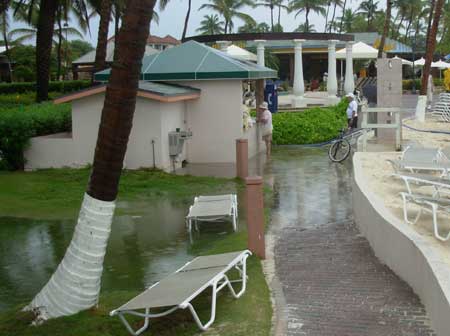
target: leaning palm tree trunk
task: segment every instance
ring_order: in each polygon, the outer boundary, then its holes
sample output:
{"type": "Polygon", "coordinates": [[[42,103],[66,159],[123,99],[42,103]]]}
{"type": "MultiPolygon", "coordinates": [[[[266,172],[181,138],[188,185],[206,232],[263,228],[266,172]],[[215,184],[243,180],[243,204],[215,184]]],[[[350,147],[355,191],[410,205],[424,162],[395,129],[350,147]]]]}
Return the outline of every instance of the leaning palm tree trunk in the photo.
{"type": "Polygon", "coordinates": [[[444,4],[444,0],[437,0],[435,6],[433,23],[432,24],[429,37],[428,38],[428,43],[426,49],[426,56],[421,85],[420,95],[427,95],[427,88],[429,73],[430,75],[431,64],[436,45],[436,41],[437,31],[439,26],[439,22],[441,17],[444,4]]]}
{"type": "Polygon", "coordinates": [[[188,9],[185,18],[184,26],[182,36],[182,40],[183,42],[185,38],[187,33],[188,24],[190,16],[191,8],[191,0],[188,0],[188,9]]]}
{"type": "Polygon", "coordinates": [[[385,21],[384,24],[383,35],[382,35],[378,51],[378,58],[381,58],[383,53],[386,39],[389,33],[389,29],[391,17],[392,4],[392,0],[387,0],[385,21]]]}
{"type": "Polygon", "coordinates": [[[119,58],[112,65],[111,76],[107,87],[91,175],[87,191],[84,197],[78,220],[72,240],[61,263],[47,284],[25,309],[32,310],[37,314],[37,320],[43,320],[60,316],[73,314],[96,305],[98,301],[105,254],[115,207],[115,201],[118,191],[118,185],[122,169],[135,108],[138,83],[146,42],[149,32],[149,25],[156,0],[128,0],[127,5],[117,44],[119,58]]]}
{"type": "Polygon", "coordinates": [[[342,10],[342,15],[339,28],[339,35],[342,32],[344,19],[345,15],[346,6],[347,4],[347,0],[344,0],[344,2],[342,10]]]}
{"type": "Polygon", "coordinates": [[[430,33],[432,22],[435,5],[435,0],[431,0],[430,5],[430,10],[427,27],[426,44],[424,45],[428,45],[428,44],[430,33]]]}
{"type": "Polygon", "coordinates": [[[37,93],[36,96],[37,103],[48,99],[48,93],[51,55],[55,17],[56,11],[59,1],[57,0],[42,0],[40,3],[40,8],[37,28],[36,45],[37,88],[36,86],[37,93]]]}
{"type": "Polygon", "coordinates": [[[106,59],[107,43],[109,24],[111,15],[112,5],[112,0],[101,0],[100,15],[100,20],[98,33],[98,37],[96,51],[94,68],[94,72],[102,70],[106,67],[106,59]]]}

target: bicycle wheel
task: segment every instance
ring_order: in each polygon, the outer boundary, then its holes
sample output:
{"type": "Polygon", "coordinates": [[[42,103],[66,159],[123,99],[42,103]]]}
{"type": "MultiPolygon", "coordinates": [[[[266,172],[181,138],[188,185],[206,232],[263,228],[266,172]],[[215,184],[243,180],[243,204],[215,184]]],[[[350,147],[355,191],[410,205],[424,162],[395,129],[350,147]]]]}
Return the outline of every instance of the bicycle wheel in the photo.
{"type": "Polygon", "coordinates": [[[328,154],[331,161],[336,162],[341,162],[345,160],[348,156],[350,153],[351,146],[347,139],[340,139],[332,144],[332,145],[329,149],[328,154]]]}

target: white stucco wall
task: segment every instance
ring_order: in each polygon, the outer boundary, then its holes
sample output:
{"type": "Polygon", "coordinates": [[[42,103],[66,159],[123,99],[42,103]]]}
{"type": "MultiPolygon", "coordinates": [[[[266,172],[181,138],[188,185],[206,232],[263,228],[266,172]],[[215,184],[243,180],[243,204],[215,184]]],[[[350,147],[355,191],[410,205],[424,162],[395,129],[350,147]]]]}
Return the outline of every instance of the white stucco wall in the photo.
{"type": "Polygon", "coordinates": [[[187,120],[187,126],[193,133],[193,137],[189,141],[187,147],[187,155],[189,163],[235,163],[236,159],[235,148],[235,141],[243,136],[241,103],[242,101],[242,82],[239,80],[204,80],[206,81],[184,82],[180,82],[181,85],[186,85],[201,89],[201,94],[200,99],[186,102],[187,120]]]}
{"type": "MultiPolygon", "coordinates": [[[[103,93],[77,100],[72,102],[72,138],[68,134],[43,137],[38,137],[31,139],[31,145],[25,153],[25,157],[27,161],[26,169],[70,167],[77,167],[84,166],[92,162],[94,154],[104,97],[103,93]]],[[[185,102],[167,103],[162,103],[138,97],[133,121],[133,125],[123,166],[129,169],[136,169],[144,167],[153,167],[153,157],[152,140],[155,140],[155,161],[158,168],[169,170],[171,166],[170,158],[168,154],[168,131],[174,131],[178,128],[184,129],[185,102]]],[[[180,161],[185,157],[181,154],[180,161]]]]}

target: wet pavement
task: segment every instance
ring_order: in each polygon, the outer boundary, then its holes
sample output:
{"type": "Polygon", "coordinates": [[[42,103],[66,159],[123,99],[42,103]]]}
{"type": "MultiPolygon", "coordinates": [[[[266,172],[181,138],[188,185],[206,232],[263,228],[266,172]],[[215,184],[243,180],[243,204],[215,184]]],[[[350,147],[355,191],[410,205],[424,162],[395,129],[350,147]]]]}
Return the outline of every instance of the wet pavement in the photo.
{"type": "Polygon", "coordinates": [[[433,335],[425,309],[410,287],[379,261],[374,255],[367,241],[359,233],[352,220],[351,176],[352,170],[350,159],[343,164],[330,164],[325,149],[304,149],[297,147],[275,148],[272,158],[265,168],[265,182],[273,187],[275,199],[272,212],[270,240],[275,241],[273,246],[275,278],[271,283],[284,327],[278,329],[280,335],[334,336],[360,336],[433,335]]]}

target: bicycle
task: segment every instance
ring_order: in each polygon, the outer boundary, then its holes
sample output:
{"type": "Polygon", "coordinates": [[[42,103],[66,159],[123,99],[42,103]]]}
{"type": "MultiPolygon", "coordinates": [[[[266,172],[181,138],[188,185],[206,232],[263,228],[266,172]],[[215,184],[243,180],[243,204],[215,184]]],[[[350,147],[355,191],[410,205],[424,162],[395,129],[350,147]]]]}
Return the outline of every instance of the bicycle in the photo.
{"type": "Polygon", "coordinates": [[[339,163],[347,159],[351,151],[352,143],[355,143],[357,138],[369,130],[363,129],[357,129],[351,130],[348,133],[344,127],[341,131],[339,136],[334,140],[333,140],[331,145],[328,151],[328,155],[331,161],[339,163]]]}

